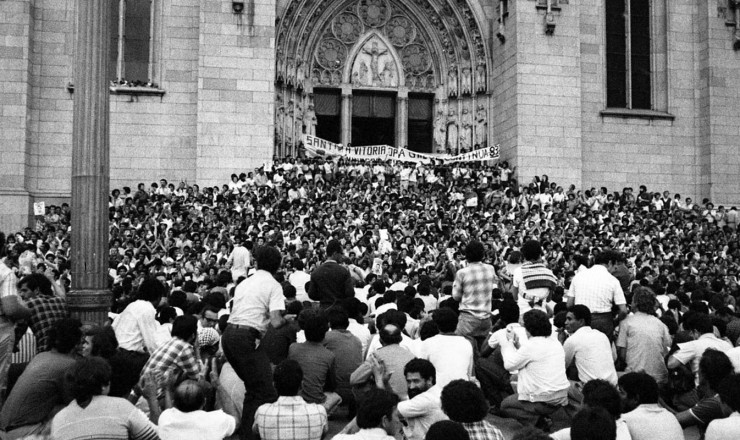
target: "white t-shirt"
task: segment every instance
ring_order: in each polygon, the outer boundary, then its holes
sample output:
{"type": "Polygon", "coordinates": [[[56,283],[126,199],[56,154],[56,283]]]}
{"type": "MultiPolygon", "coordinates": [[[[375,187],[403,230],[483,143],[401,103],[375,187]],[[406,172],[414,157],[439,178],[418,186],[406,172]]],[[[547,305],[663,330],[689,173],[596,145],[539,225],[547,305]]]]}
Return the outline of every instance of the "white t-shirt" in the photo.
{"type": "Polygon", "coordinates": [[[221,440],[234,433],[236,422],[234,418],[220,410],[208,412],[200,410],[187,413],[184,413],[175,408],[170,408],[162,412],[159,419],[158,429],[159,437],[163,440],[185,440],[189,439],[196,440],[221,440]]]}
{"type": "Polygon", "coordinates": [[[473,351],[472,346],[463,336],[438,334],[421,342],[419,349],[419,357],[430,361],[434,366],[436,370],[436,384],[442,388],[450,382],[457,379],[469,380],[474,376],[473,371],[473,351]]]}

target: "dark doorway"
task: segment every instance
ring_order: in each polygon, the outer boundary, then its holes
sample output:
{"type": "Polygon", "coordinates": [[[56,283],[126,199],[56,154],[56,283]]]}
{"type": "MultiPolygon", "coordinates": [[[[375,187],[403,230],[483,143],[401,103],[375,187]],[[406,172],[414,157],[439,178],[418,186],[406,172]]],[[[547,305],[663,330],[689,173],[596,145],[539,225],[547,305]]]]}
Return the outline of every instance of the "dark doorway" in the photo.
{"type": "Polygon", "coordinates": [[[377,92],[353,91],[352,101],[353,105],[352,122],[352,145],[358,146],[371,145],[395,145],[395,93],[377,92]]]}
{"type": "Polygon", "coordinates": [[[315,111],[317,119],[316,132],[316,137],[336,143],[340,143],[341,133],[340,106],[341,98],[339,89],[315,89],[314,94],[314,99],[315,111]]]}
{"type": "Polygon", "coordinates": [[[410,93],[408,103],[408,148],[413,151],[424,153],[431,153],[433,150],[433,94],[410,93]]]}

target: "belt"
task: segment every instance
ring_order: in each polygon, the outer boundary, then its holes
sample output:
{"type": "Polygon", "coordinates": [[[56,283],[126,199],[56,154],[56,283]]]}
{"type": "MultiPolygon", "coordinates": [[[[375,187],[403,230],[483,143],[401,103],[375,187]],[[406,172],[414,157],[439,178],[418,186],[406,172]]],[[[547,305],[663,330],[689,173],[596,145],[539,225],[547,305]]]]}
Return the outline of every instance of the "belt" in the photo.
{"type": "Polygon", "coordinates": [[[612,315],[612,312],[596,312],[592,313],[592,316],[601,315],[612,315]]]}
{"type": "Polygon", "coordinates": [[[254,331],[260,333],[257,329],[251,326],[246,325],[242,325],[238,324],[228,323],[228,326],[231,327],[239,329],[254,331]]]}

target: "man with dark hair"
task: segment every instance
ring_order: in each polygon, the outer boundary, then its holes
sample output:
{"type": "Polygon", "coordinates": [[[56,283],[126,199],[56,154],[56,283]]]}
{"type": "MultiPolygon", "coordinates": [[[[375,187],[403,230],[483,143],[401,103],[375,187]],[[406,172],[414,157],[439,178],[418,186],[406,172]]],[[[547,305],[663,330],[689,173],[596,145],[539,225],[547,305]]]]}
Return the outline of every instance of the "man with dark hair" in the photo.
{"type": "Polygon", "coordinates": [[[250,269],[252,256],[249,249],[244,244],[243,238],[237,238],[235,245],[227,260],[226,266],[231,269],[232,279],[234,282],[238,282],[239,278],[246,278],[250,269]]]}
{"type": "Polygon", "coordinates": [[[306,402],[321,404],[326,410],[327,414],[331,414],[342,401],[341,397],[335,392],[337,384],[336,371],[336,355],[321,344],[328,330],[328,321],[324,312],[316,309],[308,309],[301,312],[298,318],[299,325],[305,334],[306,341],[302,343],[295,343],[290,346],[288,359],[297,361],[303,372],[303,381],[301,395],[306,402]]]}
{"type": "Polygon", "coordinates": [[[623,395],[623,419],[627,425],[631,436],[633,440],[674,440],[683,438],[683,429],[674,415],[659,404],[659,390],[658,385],[654,378],[646,373],[640,372],[631,372],[620,377],[618,383],[623,395]]]}
{"type": "Polygon", "coordinates": [[[567,295],[569,308],[576,304],[586,305],[591,312],[592,318],[591,327],[605,333],[611,342],[614,337],[614,319],[611,311],[615,305],[619,310],[619,319],[626,317],[628,313],[625,296],[620,283],[609,271],[620,259],[619,255],[613,251],[606,250],[596,254],[595,263],[591,268],[581,271],[573,278],[567,295]]]}
{"type": "Polygon", "coordinates": [[[396,407],[398,403],[398,396],[386,390],[378,389],[373,389],[367,393],[364,399],[359,402],[358,412],[356,420],[357,424],[360,429],[356,434],[340,434],[335,436],[333,440],[363,440],[367,439],[378,440],[395,440],[395,436],[400,430],[400,423],[397,416],[396,407]]]}
{"type": "Polygon", "coordinates": [[[425,440],[470,440],[470,437],[467,431],[460,423],[449,420],[443,420],[435,423],[430,427],[426,435],[425,440]]]}
{"type": "Polygon", "coordinates": [[[325,262],[311,273],[311,279],[308,292],[308,296],[315,301],[319,301],[322,308],[328,308],[335,304],[338,300],[354,297],[354,285],[349,270],[342,265],[343,257],[343,248],[341,244],[338,240],[330,240],[327,245],[326,251],[327,258],[325,262]]]}
{"type": "Polygon", "coordinates": [[[430,426],[436,422],[447,418],[441,408],[441,397],[442,387],[436,384],[436,373],[434,365],[427,360],[416,358],[407,363],[404,369],[404,375],[407,383],[409,399],[399,402],[398,407],[399,416],[405,421],[403,429],[406,438],[410,440],[423,440],[430,426]]]}
{"type": "Polygon", "coordinates": [[[520,266],[514,269],[512,276],[512,288],[518,303],[520,311],[522,315],[532,308],[544,309],[544,305],[555,288],[557,283],[557,280],[550,269],[541,261],[543,252],[539,241],[535,240],[528,240],[522,245],[521,252],[525,262],[520,266]]]}
{"type": "Polygon", "coordinates": [[[730,407],[733,412],[730,416],[724,419],[716,419],[709,424],[705,434],[705,440],[711,440],[734,439],[740,438],[740,423],[737,421],[740,416],[740,375],[736,374],[732,374],[724,379],[719,387],[719,393],[722,403],[730,407]]]}
{"type": "Polygon", "coordinates": [[[172,338],[153,352],[148,361],[142,370],[142,378],[153,375],[157,382],[158,397],[164,396],[164,379],[167,372],[177,378],[181,375],[190,379],[197,379],[202,369],[193,347],[197,334],[197,318],[191,315],[184,315],[176,318],[172,327],[172,338]]]}
{"type": "Polygon", "coordinates": [[[104,358],[93,356],[78,360],[72,367],[68,378],[72,396],[74,400],[54,417],[51,427],[51,437],[56,440],[70,440],[84,438],[129,438],[135,440],[158,440],[157,428],[144,414],[126,399],[108,396],[111,378],[111,367],[104,358]]]}
{"type": "Polygon", "coordinates": [[[471,440],[503,440],[504,438],[500,430],[485,420],[489,407],[482,390],[474,383],[464,380],[454,380],[444,387],[441,393],[441,406],[443,411],[452,421],[461,423],[468,433],[471,440]]]}
{"type": "Polygon", "coordinates": [[[586,383],[595,379],[603,379],[615,386],[617,382],[617,374],[612,357],[611,345],[605,334],[590,327],[591,321],[591,315],[589,309],[584,305],[575,305],[567,313],[565,326],[568,336],[563,345],[565,356],[566,369],[575,363],[578,377],[571,386],[570,396],[577,403],[582,399],[580,388],[586,383]]]}
{"type": "Polygon", "coordinates": [[[346,310],[340,306],[335,306],[327,310],[328,319],[331,330],[326,333],[322,344],[335,355],[336,363],[336,378],[337,382],[336,391],[342,399],[342,404],[348,406],[350,410],[350,415],[354,417],[355,405],[354,398],[350,381],[351,374],[363,363],[362,350],[362,343],[358,338],[348,331],[348,327],[350,323],[349,317],[346,310]]]}
{"type": "Polygon", "coordinates": [[[37,435],[49,435],[51,416],[56,406],[68,404],[70,400],[65,384],[65,376],[68,370],[75,362],[76,350],[82,339],[81,323],[78,319],[66,318],[56,323],[49,333],[52,350],[35,355],[16,383],[2,408],[0,415],[0,428],[5,434],[3,438],[14,439],[37,435]]]}
{"type": "Polygon", "coordinates": [[[156,319],[156,310],[162,298],[166,296],[166,287],[155,278],[150,277],[143,280],[138,289],[137,300],[129,304],[120,315],[116,317],[112,324],[119,346],[119,361],[125,365],[125,369],[129,374],[124,380],[120,387],[121,397],[126,397],[139,379],[140,374],[149,357],[158,348],[169,339],[156,319]]]}
{"type": "MultiPolygon", "coordinates": [[[[614,418],[616,425],[616,440],[631,440],[629,429],[624,421],[620,418],[622,413],[621,400],[619,393],[616,387],[607,381],[599,379],[595,379],[586,383],[582,390],[583,396],[583,401],[582,403],[584,408],[602,408],[608,411],[610,415],[614,418]]],[[[571,428],[566,428],[551,434],[551,437],[555,440],[571,440],[571,428]]]]}
{"type": "MultiPolygon", "coordinates": [[[[352,386],[358,386],[366,384],[373,374],[373,366],[375,362],[382,362],[386,367],[389,372],[403,371],[405,365],[415,357],[410,351],[400,346],[402,338],[402,326],[397,323],[386,323],[384,320],[381,324],[379,321],[379,339],[382,347],[368,355],[368,357],[351,375],[350,382],[352,386]]],[[[408,393],[407,384],[404,377],[399,374],[393,374],[390,378],[390,385],[394,393],[400,398],[404,400],[408,398],[408,393]]]]}
{"type": "Polygon", "coordinates": [[[568,404],[568,392],[570,385],[566,375],[565,362],[565,352],[559,342],[550,338],[552,328],[546,313],[534,308],[524,314],[523,321],[528,337],[526,344],[521,344],[516,333],[509,333],[507,339],[500,341],[504,367],[511,372],[518,371],[517,393],[506,398],[501,405],[501,411],[505,416],[514,418],[525,425],[535,425],[543,418],[549,416],[568,404]]]}
{"type": "Polygon", "coordinates": [[[274,385],[279,397],[275,403],[267,403],[260,406],[255,414],[254,432],[259,434],[262,440],[320,440],[328,428],[328,420],[325,408],[321,404],[308,403],[299,395],[303,379],[303,372],[298,362],[291,360],[285,360],[276,366],[273,376],[274,385]]]}
{"type": "Polygon", "coordinates": [[[614,419],[604,408],[598,407],[593,408],[588,407],[579,411],[573,419],[570,436],[571,440],[616,440],[617,436],[616,426],[614,419]]]}
{"type": "Polygon", "coordinates": [[[419,357],[430,361],[436,369],[436,380],[440,387],[444,387],[448,383],[456,379],[471,380],[474,376],[473,348],[467,339],[455,333],[458,325],[458,316],[454,311],[448,308],[441,308],[433,312],[432,318],[438,329],[438,334],[421,342],[419,350],[419,357]]]}
{"type": "Polygon", "coordinates": [[[204,391],[200,383],[194,380],[186,379],[176,386],[172,395],[173,407],[163,411],[159,418],[158,425],[158,432],[161,440],[177,440],[185,438],[204,440],[219,440],[230,436],[235,432],[236,421],[233,416],[228,415],[221,410],[209,411],[202,410],[206,401],[204,391]]]}
{"type": "MultiPolygon", "coordinates": [[[[266,352],[272,365],[278,365],[288,357],[289,348],[291,344],[296,342],[297,338],[296,336],[300,328],[297,321],[290,321],[288,324],[276,329],[269,324],[263,337],[260,341],[260,346],[262,346],[266,352]]],[[[303,309],[303,304],[297,300],[286,305],[286,312],[290,315],[300,315],[303,309]]]]}
{"type": "Polygon", "coordinates": [[[668,370],[666,366],[665,358],[671,345],[672,341],[668,328],[661,320],[654,316],[656,304],[656,295],[648,288],[640,286],[634,290],[632,301],[632,313],[620,323],[620,330],[616,342],[618,357],[626,365],[625,372],[643,371],[649,374],[660,384],[666,384],[668,380],[668,370]]]}
{"type": "Polygon", "coordinates": [[[468,266],[457,271],[453,285],[452,297],[460,303],[459,308],[460,315],[456,331],[458,335],[472,338],[478,348],[485,337],[489,335],[491,328],[491,310],[492,292],[496,285],[497,277],[493,266],[482,262],[485,255],[485,249],[483,243],[473,240],[466,245],[465,252],[468,266]]]}
{"type": "Polygon", "coordinates": [[[676,417],[683,428],[698,425],[703,429],[713,420],[726,418],[732,413],[732,409],[727,406],[720,398],[719,392],[722,381],[733,373],[734,369],[730,360],[723,352],[709,348],[703,353],[700,363],[699,369],[701,397],[704,397],[690,409],[677,413],[676,417]]]}
{"type": "Polygon", "coordinates": [[[255,274],[241,282],[236,288],[227,327],[222,338],[222,347],[227,360],[238,376],[244,382],[246,390],[242,413],[242,422],[240,428],[240,439],[255,439],[252,429],[254,413],[261,404],[276,401],[277,396],[272,383],[270,360],[263,348],[257,346],[257,341],[263,337],[268,325],[279,328],[295,317],[291,315],[282,316],[285,306],[281,285],[275,280],[274,276],[280,266],[282,258],[278,250],[270,246],[263,246],[255,249],[254,254],[257,270],[255,274]]]}
{"type": "Polygon", "coordinates": [[[684,327],[689,333],[693,340],[683,343],[678,344],[679,349],[670,356],[666,362],[668,369],[672,369],[677,368],[682,365],[688,365],[695,376],[695,382],[698,387],[700,381],[699,372],[699,365],[702,357],[706,350],[710,348],[723,352],[728,351],[733,348],[730,343],[716,337],[713,333],[714,329],[711,317],[703,313],[694,313],[687,316],[684,322],[684,327]]]}
{"type": "Polygon", "coordinates": [[[51,281],[41,274],[35,273],[24,277],[18,284],[18,289],[22,297],[26,299],[26,305],[31,311],[31,315],[27,321],[36,338],[37,344],[37,351],[41,352],[49,350],[48,333],[55,323],[65,318],[69,317],[66,300],[60,297],[55,297],[51,281]]]}

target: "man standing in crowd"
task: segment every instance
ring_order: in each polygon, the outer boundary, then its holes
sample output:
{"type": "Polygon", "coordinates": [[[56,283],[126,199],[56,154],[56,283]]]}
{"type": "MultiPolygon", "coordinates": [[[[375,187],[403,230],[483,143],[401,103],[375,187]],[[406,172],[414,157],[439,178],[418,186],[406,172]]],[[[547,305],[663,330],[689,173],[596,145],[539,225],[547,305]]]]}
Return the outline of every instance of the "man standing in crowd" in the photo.
{"type": "Polygon", "coordinates": [[[260,405],[275,401],[277,397],[272,381],[272,368],[268,357],[262,347],[257,345],[257,341],[263,337],[269,323],[275,328],[279,328],[295,317],[281,315],[285,308],[281,285],[273,278],[280,267],[282,258],[278,250],[270,245],[256,248],[254,254],[257,269],[256,273],[243,281],[236,287],[232,310],[222,340],[223,350],[227,360],[244,383],[246,390],[244,401],[240,434],[240,439],[255,439],[252,429],[255,412],[260,405]]]}
{"type": "Polygon", "coordinates": [[[625,372],[645,372],[654,378],[658,384],[666,384],[668,380],[668,370],[666,366],[665,358],[671,345],[671,337],[665,324],[655,316],[656,299],[654,294],[650,289],[640,286],[634,292],[632,302],[632,314],[620,323],[620,331],[616,342],[618,358],[625,366],[625,372]]]}
{"type": "Polygon", "coordinates": [[[12,269],[17,263],[17,252],[13,251],[13,255],[5,255],[5,235],[0,232],[0,258],[4,257],[0,262],[0,407],[7,387],[8,372],[10,367],[15,340],[15,321],[27,318],[31,315],[31,311],[26,307],[17,292],[17,278],[12,269]]]}
{"type": "Polygon", "coordinates": [[[274,385],[279,397],[275,403],[267,403],[260,406],[255,414],[254,430],[262,440],[320,440],[328,429],[328,420],[326,411],[322,405],[313,403],[308,403],[299,395],[303,379],[303,373],[299,364],[293,360],[286,360],[276,366],[273,376],[274,385]]]}
{"type": "Polygon", "coordinates": [[[481,242],[474,240],[468,243],[465,249],[465,254],[468,266],[457,271],[453,286],[452,297],[460,303],[459,308],[460,313],[457,328],[457,334],[474,339],[476,346],[476,351],[484,339],[489,336],[491,328],[491,310],[492,292],[496,285],[496,274],[493,266],[482,262],[485,255],[485,248],[481,242]]]}
{"type": "Polygon", "coordinates": [[[591,327],[606,334],[611,342],[614,337],[614,321],[612,310],[614,306],[618,307],[620,320],[628,315],[625,296],[619,281],[608,271],[621,259],[615,251],[606,250],[596,254],[594,266],[577,274],[572,281],[567,295],[568,299],[568,305],[581,304],[587,306],[591,313],[591,327]]]}
{"type": "Polygon", "coordinates": [[[231,268],[232,280],[236,283],[241,277],[246,278],[248,274],[248,271],[251,266],[251,252],[250,254],[251,243],[243,243],[243,238],[238,238],[235,246],[228,258],[226,266],[231,268]]]}
{"type": "Polygon", "coordinates": [[[351,275],[348,270],[340,264],[343,260],[343,249],[341,243],[337,240],[330,240],[327,245],[326,250],[327,258],[325,262],[311,273],[311,278],[308,295],[312,300],[320,302],[321,308],[329,308],[337,302],[349,298],[354,297],[354,287],[351,275]]]}
{"type": "Polygon", "coordinates": [[[556,286],[557,280],[550,269],[549,270],[541,260],[542,256],[542,248],[540,244],[537,240],[529,240],[523,244],[521,250],[522,256],[526,260],[524,264],[514,269],[512,276],[512,287],[516,296],[521,315],[533,308],[544,309],[544,304],[548,299],[556,286]]]}

